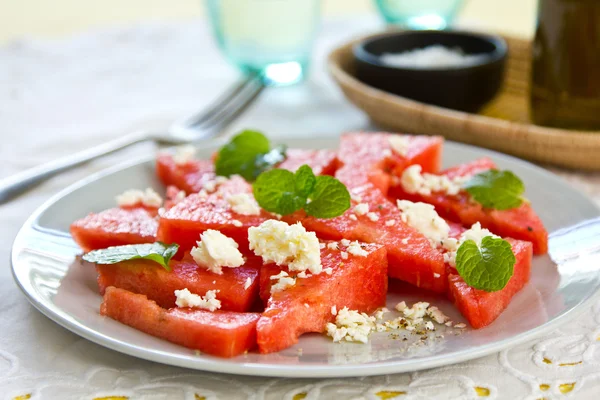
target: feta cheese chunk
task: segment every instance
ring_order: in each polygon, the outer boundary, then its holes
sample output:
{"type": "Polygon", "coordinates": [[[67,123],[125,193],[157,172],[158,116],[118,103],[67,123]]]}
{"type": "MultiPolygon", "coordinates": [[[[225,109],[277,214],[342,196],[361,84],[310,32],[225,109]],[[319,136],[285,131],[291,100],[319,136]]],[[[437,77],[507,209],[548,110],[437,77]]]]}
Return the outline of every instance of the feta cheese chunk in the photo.
{"type": "Polygon", "coordinates": [[[212,272],[218,274],[222,274],[222,267],[236,268],[244,264],[244,259],[241,253],[238,249],[238,244],[232,239],[224,235],[219,231],[208,229],[199,236],[201,240],[197,242],[197,247],[193,247],[190,253],[196,263],[200,266],[207,269],[212,272]]]}
{"type": "Polygon", "coordinates": [[[260,225],[256,227],[252,227],[248,229],[249,248],[257,255],[261,256],[264,262],[273,262],[279,265],[287,265],[290,271],[305,271],[307,270],[313,274],[319,274],[322,270],[319,242],[314,232],[309,232],[299,223],[289,225],[285,222],[271,219],[264,222],[260,225]]]}
{"type": "Polygon", "coordinates": [[[354,208],[354,213],[357,215],[366,215],[369,211],[369,205],[366,203],[358,203],[354,208]]]}
{"type": "Polygon", "coordinates": [[[412,194],[417,193],[423,195],[429,195],[433,192],[438,192],[445,193],[449,195],[457,195],[461,190],[463,184],[471,177],[467,176],[458,177],[451,179],[443,175],[437,175],[425,173],[421,173],[422,168],[419,164],[414,164],[405,169],[401,177],[400,182],[405,191],[412,194]]]}
{"type": "Polygon", "coordinates": [[[441,244],[444,240],[448,238],[450,228],[446,221],[439,216],[432,205],[420,202],[413,202],[405,200],[397,200],[397,206],[402,212],[401,220],[427,237],[434,248],[441,244]]]}
{"type": "Polygon", "coordinates": [[[176,297],[176,305],[179,307],[191,307],[196,308],[205,309],[211,312],[221,308],[221,301],[215,298],[218,290],[210,290],[206,292],[205,296],[200,296],[196,294],[191,293],[187,288],[185,288],[181,290],[175,290],[174,293],[176,297]]]}
{"type": "Polygon", "coordinates": [[[368,252],[361,247],[358,241],[352,241],[347,248],[348,253],[356,256],[365,257],[368,255],[368,252]]]}
{"type": "Polygon", "coordinates": [[[249,277],[247,277],[247,278],[244,285],[244,289],[247,290],[252,284],[252,279],[249,277]]]}
{"type": "MultiPolygon", "coordinates": [[[[355,310],[350,310],[346,307],[345,307],[337,312],[335,323],[328,323],[326,326],[326,332],[328,336],[332,337],[334,342],[339,342],[343,340],[351,342],[358,342],[367,343],[369,334],[375,330],[375,318],[359,312],[355,310]]],[[[333,314],[334,309],[332,309],[333,314]]]]}
{"type": "Polygon", "coordinates": [[[227,197],[227,201],[231,207],[233,211],[239,214],[244,215],[260,215],[260,208],[255,199],[246,193],[238,193],[240,194],[231,195],[227,197]]]}
{"type": "Polygon", "coordinates": [[[492,233],[488,230],[482,228],[480,223],[477,222],[468,230],[462,233],[459,240],[454,239],[450,238],[449,240],[444,241],[444,247],[449,251],[444,254],[444,261],[454,267],[456,263],[456,253],[461,244],[468,240],[473,240],[479,248],[481,246],[481,242],[484,237],[489,236],[494,238],[498,238],[500,237],[492,233]]]}
{"type": "Polygon", "coordinates": [[[272,285],[270,291],[271,294],[282,291],[286,289],[295,285],[296,283],[296,278],[290,277],[284,270],[280,274],[270,277],[271,280],[275,279],[278,281],[272,285]]]}
{"type": "Polygon", "coordinates": [[[115,198],[118,206],[132,206],[140,203],[145,206],[158,208],[163,204],[163,200],[159,194],[155,192],[152,188],[148,188],[144,191],[133,189],[127,190],[115,198]]]}
{"type": "Polygon", "coordinates": [[[173,156],[173,160],[176,165],[183,165],[188,163],[194,160],[196,153],[196,148],[191,145],[185,145],[183,146],[179,146],[175,149],[175,153],[173,156]]]}
{"type": "Polygon", "coordinates": [[[407,156],[409,145],[409,141],[407,137],[398,135],[390,135],[388,141],[393,151],[397,154],[403,157],[407,156]]]}
{"type": "Polygon", "coordinates": [[[375,222],[379,220],[379,215],[377,213],[373,212],[368,212],[367,214],[367,218],[373,222],[375,222]]]}

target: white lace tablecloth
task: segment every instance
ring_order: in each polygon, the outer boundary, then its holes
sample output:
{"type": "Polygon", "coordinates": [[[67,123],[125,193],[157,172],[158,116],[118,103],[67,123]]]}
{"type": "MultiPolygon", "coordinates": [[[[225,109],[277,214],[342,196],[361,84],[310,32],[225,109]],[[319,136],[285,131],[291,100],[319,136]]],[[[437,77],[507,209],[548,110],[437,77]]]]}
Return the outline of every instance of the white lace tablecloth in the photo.
{"type": "MultiPolygon", "coordinates": [[[[118,399],[299,399],[298,393],[306,393],[306,398],[381,399],[400,391],[398,399],[467,398],[527,399],[598,398],[600,389],[600,304],[574,322],[547,336],[500,353],[469,362],[423,372],[353,379],[303,380],[243,377],[187,370],[144,361],[109,350],[82,339],[50,321],[30,305],[12,280],[8,262],[11,243],[20,226],[33,210],[54,193],[77,180],[129,157],[154,150],[151,145],[140,145],[129,150],[97,161],[48,181],[20,199],[0,207],[0,397],[8,399],[91,399],[114,397],[118,399]]],[[[225,63],[214,46],[206,25],[197,21],[183,24],[156,24],[94,32],[66,40],[50,41],[21,40],[0,48],[0,178],[105,141],[141,125],[156,125],[204,106],[238,75],[225,63]]],[[[326,75],[324,57],[328,49],[352,35],[378,28],[372,21],[328,21],[324,26],[317,47],[311,77],[306,84],[294,87],[268,90],[234,127],[257,127],[272,136],[299,135],[337,135],[344,130],[369,128],[367,118],[345,101],[326,75]]],[[[556,171],[600,202],[600,174],[569,173],[556,171]]]]}

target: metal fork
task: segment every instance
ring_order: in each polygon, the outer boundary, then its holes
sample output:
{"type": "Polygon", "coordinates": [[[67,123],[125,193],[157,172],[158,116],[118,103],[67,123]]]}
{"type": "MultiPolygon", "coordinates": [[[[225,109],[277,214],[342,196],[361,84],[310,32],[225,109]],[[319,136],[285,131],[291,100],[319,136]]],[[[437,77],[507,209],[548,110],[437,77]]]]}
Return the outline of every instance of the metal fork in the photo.
{"type": "Polygon", "coordinates": [[[231,87],[204,111],[175,121],[164,131],[157,132],[145,130],[135,131],[119,138],[97,146],[45,164],[40,165],[0,180],[0,205],[24,192],[35,185],[63,171],[94,159],[114,152],[134,144],[146,141],[153,141],[159,144],[174,145],[193,142],[204,139],[215,137],[222,133],[224,127],[244,111],[261,92],[264,87],[261,75],[256,74],[248,76],[231,87]]]}

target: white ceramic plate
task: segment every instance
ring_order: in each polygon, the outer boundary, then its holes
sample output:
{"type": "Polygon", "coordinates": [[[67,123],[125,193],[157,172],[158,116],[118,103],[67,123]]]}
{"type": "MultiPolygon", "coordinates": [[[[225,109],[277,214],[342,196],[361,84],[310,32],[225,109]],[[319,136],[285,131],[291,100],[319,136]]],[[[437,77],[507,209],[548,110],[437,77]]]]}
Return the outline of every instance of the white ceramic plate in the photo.
{"type": "MultiPolygon", "coordinates": [[[[478,330],[467,330],[458,336],[452,329],[436,331],[433,336],[445,336],[428,340],[426,345],[416,345],[412,336],[405,341],[385,333],[374,334],[369,344],[333,343],[322,334],[303,335],[298,345],[278,353],[266,355],[250,354],[231,359],[222,359],[205,355],[197,355],[189,349],[155,338],[99,315],[100,296],[97,291],[94,267],[73,261],[80,252],[68,233],[69,223],[91,211],[98,211],[114,206],[114,196],[129,188],[162,187],[155,177],[152,156],[92,176],[68,188],[50,200],[32,215],[16,237],[12,252],[12,267],[15,280],[33,305],[51,319],[73,332],[110,349],[157,362],[196,369],[237,374],[297,377],[327,377],[360,376],[411,371],[455,363],[493,353],[554,329],[589,306],[597,296],[600,285],[600,212],[593,202],[555,176],[526,162],[490,151],[456,143],[445,143],[444,165],[449,166],[489,155],[503,169],[510,169],[523,179],[527,187],[527,195],[550,231],[550,256],[535,257],[531,282],[517,295],[504,313],[491,326],[478,330]]],[[[387,301],[391,309],[401,299],[408,303],[425,300],[437,305],[457,322],[463,320],[446,299],[419,291],[402,284],[393,286],[387,301]]],[[[332,139],[297,139],[285,141],[290,147],[335,148],[338,142],[332,139]]],[[[203,145],[200,156],[208,157],[221,143],[203,145]]]]}

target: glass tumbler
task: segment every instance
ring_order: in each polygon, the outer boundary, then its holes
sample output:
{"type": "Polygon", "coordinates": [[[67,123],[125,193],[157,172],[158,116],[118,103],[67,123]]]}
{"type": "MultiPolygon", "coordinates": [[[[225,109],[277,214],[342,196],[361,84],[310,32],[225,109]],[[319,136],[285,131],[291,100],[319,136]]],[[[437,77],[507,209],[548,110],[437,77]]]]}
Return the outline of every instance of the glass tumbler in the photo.
{"type": "Polygon", "coordinates": [[[217,42],[227,58],[245,73],[261,73],[267,85],[286,85],[301,81],[306,74],[310,59],[311,51],[318,26],[321,0],[206,0],[209,15],[217,42]]]}
{"type": "Polygon", "coordinates": [[[462,3],[462,0],[375,0],[377,8],[385,20],[389,24],[396,25],[404,29],[445,29],[452,23],[462,3]]]}

